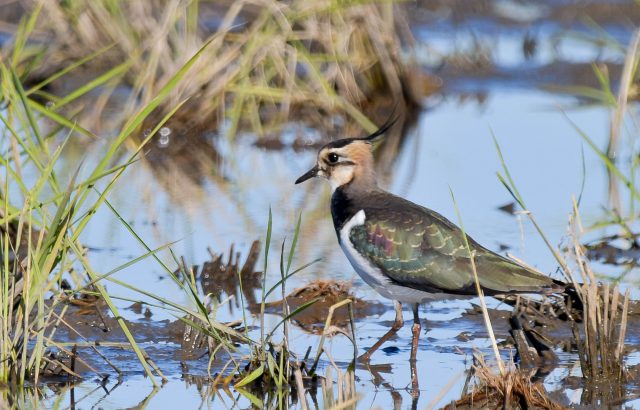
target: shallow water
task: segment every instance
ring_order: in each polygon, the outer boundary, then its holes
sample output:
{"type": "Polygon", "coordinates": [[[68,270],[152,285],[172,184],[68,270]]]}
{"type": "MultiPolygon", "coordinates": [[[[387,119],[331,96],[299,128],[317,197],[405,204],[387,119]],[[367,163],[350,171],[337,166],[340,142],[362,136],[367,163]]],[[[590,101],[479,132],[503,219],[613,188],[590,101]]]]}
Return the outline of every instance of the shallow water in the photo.
{"type": "MultiPolygon", "coordinates": [[[[414,23],[414,29],[424,51],[423,62],[432,64],[431,49],[450,54],[475,35],[495,44],[493,59],[497,69],[485,76],[455,75],[444,69],[444,93],[427,99],[415,127],[408,134],[391,170],[380,175],[388,190],[437,211],[458,223],[450,189],[455,195],[467,233],[491,249],[504,253],[504,249],[557,278],[557,264],[526,216],[507,214],[498,208],[513,201],[496,176],[502,170],[491,135],[496,138],[519,190],[552,244],[566,243],[568,218],[574,198],[581,194],[581,215],[586,226],[601,219],[608,204],[607,173],[601,161],[583,141],[570,122],[574,122],[601,147],[605,147],[609,130],[610,112],[601,106],[580,106],[575,98],[542,90],[540,76],[531,74],[545,65],[560,61],[589,62],[595,57],[623,58],[608,48],[602,53],[587,43],[568,39],[559,50],[552,47],[552,39],[564,31],[553,20],[534,26],[540,46],[535,58],[526,61],[518,48],[524,29],[504,28],[494,21],[481,20],[464,28],[451,22],[438,24],[414,23]]],[[[273,240],[266,283],[278,281],[279,247],[282,240],[292,236],[297,215],[302,212],[302,227],[294,267],[321,257],[321,261],[287,281],[288,291],[320,278],[354,281],[353,293],[366,300],[381,299],[358,278],[339,249],[329,214],[329,186],[319,179],[297,186],[292,182],[314,164],[316,152],[312,149],[297,152],[290,148],[271,150],[255,147],[252,135],[243,135],[234,144],[213,134],[204,136],[219,153],[220,161],[205,160],[208,172],[195,178],[175,163],[139,163],[129,168],[110,201],[152,249],[177,240],[172,249],[190,264],[201,264],[210,258],[206,247],[225,254],[232,243],[245,256],[253,240],[264,240],[269,206],[273,212],[273,240]]],[[[92,379],[43,399],[47,408],[60,399],[62,406],[117,408],[148,404],[152,408],[190,408],[249,407],[249,402],[234,392],[229,396],[186,380],[179,362],[170,356],[180,346],[167,342],[158,346],[151,341],[142,343],[170,380],[156,392],[138,369],[128,368],[122,385],[111,379],[103,388],[92,379]]],[[[451,323],[477,300],[439,302],[421,307],[421,317],[427,318],[421,338],[418,365],[421,393],[418,408],[442,405],[459,397],[474,348],[490,354],[488,339],[479,337],[463,343],[456,337],[462,332],[483,333],[482,323],[451,323]]],[[[373,373],[364,367],[357,370],[358,408],[385,407],[411,405],[409,361],[411,332],[408,324],[380,351],[373,356],[371,364],[388,370],[380,374],[387,384],[375,386],[373,373]]],[[[104,273],[146,252],[108,209],[103,206],[81,238],[89,248],[92,264],[104,273]]],[[[114,275],[118,279],[182,304],[189,302],[153,260],[144,260],[114,275]]],[[[357,343],[361,352],[386,332],[394,317],[391,301],[383,301],[388,308],[384,313],[359,320],[356,325],[357,343]]],[[[580,389],[563,391],[562,380],[573,371],[575,356],[563,355],[559,366],[545,380],[545,386],[568,404],[579,403],[580,389]]],[[[336,336],[328,341],[333,359],[345,370],[352,354],[351,344],[344,336],[336,336]]],[[[316,347],[319,339],[293,327],[289,343],[302,356],[308,346],[316,347]]],[[[69,148],[65,162],[77,164],[81,155],[88,164],[102,147],[95,143],[87,152],[69,148]]],[[[109,283],[110,294],[138,301],[139,294],[109,283]]],[[[205,375],[206,358],[190,362],[188,375],[205,375]]],[[[239,310],[221,306],[219,321],[239,319],[239,310]]],[[[285,143],[306,129],[293,123],[282,137],[285,143]]],[[[175,318],[164,309],[152,308],[152,321],[175,318]]],[[[611,34],[625,42],[631,31],[616,25],[611,34]]],[[[550,72],[548,78],[565,84],[571,81],[564,72],[550,72]]],[[[638,268],[626,276],[627,284],[638,283],[638,268]]],[[[123,309],[128,320],[142,321],[141,315],[123,309]]],[[[274,326],[281,317],[267,314],[266,326],[274,326]]],[[[616,274],[615,268],[597,265],[603,274],[616,274]]],[[[604,235],[607,229],[589,233],[594,238],[604,235]]],[[[176,143],[170,137],[159,145],[176,143]]],[[[129,306],[131,301],[120,301],[119,307],[129,306]]],[[[166,251],[162,259],[171,262],[166,251]]]]}

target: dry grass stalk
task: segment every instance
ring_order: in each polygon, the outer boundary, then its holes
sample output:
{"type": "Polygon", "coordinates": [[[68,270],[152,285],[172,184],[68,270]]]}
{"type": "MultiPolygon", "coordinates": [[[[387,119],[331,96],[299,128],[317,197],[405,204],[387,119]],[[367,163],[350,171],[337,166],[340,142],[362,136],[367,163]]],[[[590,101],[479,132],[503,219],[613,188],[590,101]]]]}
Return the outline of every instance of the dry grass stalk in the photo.
{"type": "Polygon", "coordinates": [[[531,373],[515,369],[513,365],[503,374],[496,374],[486,363],[481,355],[475,355],[475,362],[473,369],[477,383],[473,390],[458,400],[442,408],[451,410],[456,409],[497,408],[509,409],[530,408],[555,410],[565,408],[550,399],[541,383],[532,383],[531,378],[531,373]]]}
{"type": "Polygon", "coordinates": [[[324,350],[324,342],[326,337],[334,333],[339,333],[344,335],[349,338],[353,345],[354,349],[354,354],[352,366],[355,366],[355,362],[357,359],[357,347],[355,339],[355,327],[353,321],[353,299],[345,299],[337,303],[336,303],[329,308],[322,335],[318,345],[316,356],[313,364],[310,370],[310,374],[313,374],[319,362],[319,358],[324,350]],[[342,329],[332,324],[333,315],[337,309],[346,305],[349,310],[349,314],[351,325],[351,335],[342,329]]]}
{"type": "Polygon", "coordinates": [[[579,234],[580,216],[576,206],[574,206],[574,214],[572,219],[573,233],[573,245],[571,250],[581,276],[582,283],[573,283],[584,305],[583,330],[582,334],[574,327],[574,334],[578,345],[583,377],[595,382],[606,380],[612,380],[618,383],[624,384],[625,377],[624,354],[624,345],[627,323],[627,317],[629,301],[629,290],[626,291],[622,300],[620,300],[620,293],[617,285],[612,287],[608,284],[600,284],[591,269],[585,256],[585,251],[578,238],[579,234]]]}
{"type": "Polygon", "coordinates": [[[573,334],[578,350],[583,378],[587,386],[583,400],[583,404],[598,402],[605,403],[624,397],[626,382],[625,349],[624,350],[629,304],[629,289],[625,291],[624,296],[621,295],[617,285],[603,284],[598,282],[585,255],[585,250],[579,240],[581,221],[577,206],[574,200],[574,213],[571,220],[573,242],[570,251],[580,274],[582,283],[575,281],[573,284],[584,306],[581,329],[573,322],[573,334]]]}
{"type": "MultiPolygon", "coordinates": [[[[616,107],[612,114],[609,138],[606,154],[608,158],[614,161],[618,153],[620,136],[629,98],[629,94],[633,92],[634,79],[640,60],[640,30],[636,30],[627,51],[620,80],[616,107]]],[[[609,195],[610,203],[614,211],[620,213],[622,209],[618,183],[614,175],[608,170],[609,184],[609,195]]]]}
{"type": "MultiPolygon", "coordinates": [[[[262,133],[265,128],[263,122],[287,119],[292,111],[304,108],[323,109],[319,125],[326,124],[326,112],[339,112],[363,128],[371,130],[375,127],[360,108],[377,95],[383,93],[386,101],[418,101],[420,90],[411,82],[416,80],[413,62],[400,56],[404,45],[412,46],[413,40],[406,27],[396,30],[396,24],[408,24],[395,16],[396,9],[392,4],[371,2],[343,4],[328,0],[310,2],[299,0],[284,3],[273,0],[253,0],[230,2],[215,33],[207,33],[202,29],[199,9],[215,8],[205,3],[170,0],[96,2],[83,0],[66,2],[44,2],[39,31],[48,31],[53,39],[44,52],[43,76],[102,47],[113,45],[111,49],[91,62],[97,67],[111,67],[126,61],[132,61],[125,77],[133,92],[119,111],[129,112],[153,98],[158,88],[209,40],[209,46],[187,80],[180,84],[165,107],[171,107],[186,97],[191,99],[184,108],[190,117],[213,124],[221,114],[231,119],[230,133],[234,133],[244,120],[255,132],[262,133]]],[[[85,111],[87,121],[97,113],[85,111]]]]}
{"type": "Polygon", "coordinates": [[[295,378],[296,388],[298,394],[298,398],[300,405],[301,410],[307,410],[309,407],[306,398],[303,380],[302,373],[300,369],[296,368],[293,373],[295,378]]]}
{"type": "Polygon", "coordinates": [[[612,287],[608,284],[599,284],[594,280],[594,276],[585,260],[584,251],[581,245],[575,241],[573,251],[585,282],[576,286],[585,307],[583,321],[583,330],[582,335],[574,325],[574,335],[578,344],[583,376],[589,380],[595,382],[609,380],[624,384],[625,378],[624,353],[624,343],[626,331],[629,300],[629,289],[625,293],[621,301],[618,285],[612,287]]]}
{"type": "Polygon", "coordinates": [[[483,291],[480,284],[475,262],[475,252],[471,250],[464,228],[458,207],[452,190],[450,188],[450,193],[452,198],[461,229],[462,229],[465,246],[470,258],[470,263],[472,270],[476,289],[479,299],[482,311],[485,326],[490,339],[492,347],[500,374],[505,374],[505,368],[501,357],[491,322],[485,300],[483,291]]]}
{"type": "Polygon", "coordinates": [[[356,391],[355,374],[353,370],[348,370],[345,374],[334,364],[326,369],[325,378],[321,380],[321,385],[323,396],[323,400],[324,408],[333,410],[348,409],[355,409],[359,396],[356,391]],[[336,372],[336,390],[334,393],[334,377],[332,367],[336,372]]]}
{"type": "Polygon", "coordinates": [[[620,81],[617,99],[617,105],[612,115],[609,139],[609,143],[607,149],[607,154],[609,158],[614,159],[618,149],[619,140],[623,119],[626,112],[629,96],[629,92],[631,91],[634,79],[634,73],[638,67],[640,56],[640,30],[636,30],[627,52],[620,81]]]}

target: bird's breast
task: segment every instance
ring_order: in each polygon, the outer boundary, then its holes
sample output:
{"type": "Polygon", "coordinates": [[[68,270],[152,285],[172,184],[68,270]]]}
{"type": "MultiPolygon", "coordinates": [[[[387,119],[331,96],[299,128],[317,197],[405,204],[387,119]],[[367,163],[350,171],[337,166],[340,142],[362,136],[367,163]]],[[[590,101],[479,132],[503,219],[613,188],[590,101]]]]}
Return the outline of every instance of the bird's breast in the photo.
{"type": "Polygon", "coordinates": [[[374,265],[356,249],[350,238],[351,230],[358,226],[364,225],[366,218],[365,210],[359,210],[355,215],[348,220],[339,231],[339,241],[342,249],[353,267],[366,283],[375,288],[383,287],[391,281],[386,277],[378,267],[374,265]]]}

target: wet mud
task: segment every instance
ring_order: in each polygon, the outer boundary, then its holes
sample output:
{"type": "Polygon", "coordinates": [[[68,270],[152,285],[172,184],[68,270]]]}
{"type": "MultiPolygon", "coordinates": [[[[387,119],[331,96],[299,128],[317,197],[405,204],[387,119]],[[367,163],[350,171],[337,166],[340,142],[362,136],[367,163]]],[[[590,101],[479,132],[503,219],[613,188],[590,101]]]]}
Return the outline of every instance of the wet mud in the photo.
{"type": "MultiPolygon", "coordinates": [[[[293,323],[306,332],[313,334],[321,334],[324,329],[325,322],[331,307],[346,299],[351,299],[355,320],[363,319],[373,315],[379,315],[388,310],[388,305],[374,301],[365,301],[353,295],[351,282],[341,281],[314,281],[291,292],[285,299],[290,311],[296,311],[304,305],[309,303],[313,303],[292,317],[293,323]]],[[[341,328],[346,328],[350,323],[350,316],[346,305],[336,309],[333,313],[332,325],[341,328]]],[[[265,305],[265,312],[278,314],[282,312],[283,300],[270,302],[265,305]]],[[[258,304],[249,305],[250,311],[256,315],[261,311],[258,304]]]]}

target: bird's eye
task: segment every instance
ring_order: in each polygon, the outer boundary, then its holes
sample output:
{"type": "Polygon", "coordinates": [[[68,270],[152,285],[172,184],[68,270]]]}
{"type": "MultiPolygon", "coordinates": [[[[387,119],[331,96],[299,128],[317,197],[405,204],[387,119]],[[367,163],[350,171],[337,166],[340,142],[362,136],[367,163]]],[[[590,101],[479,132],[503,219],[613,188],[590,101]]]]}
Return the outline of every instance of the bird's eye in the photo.
{"type": "Polygon", "coordinates": [[[327,157],[328,161],[333,164],[337,163],[339,159],[339,156],[335,153],[329,153],[327,157]]]}

